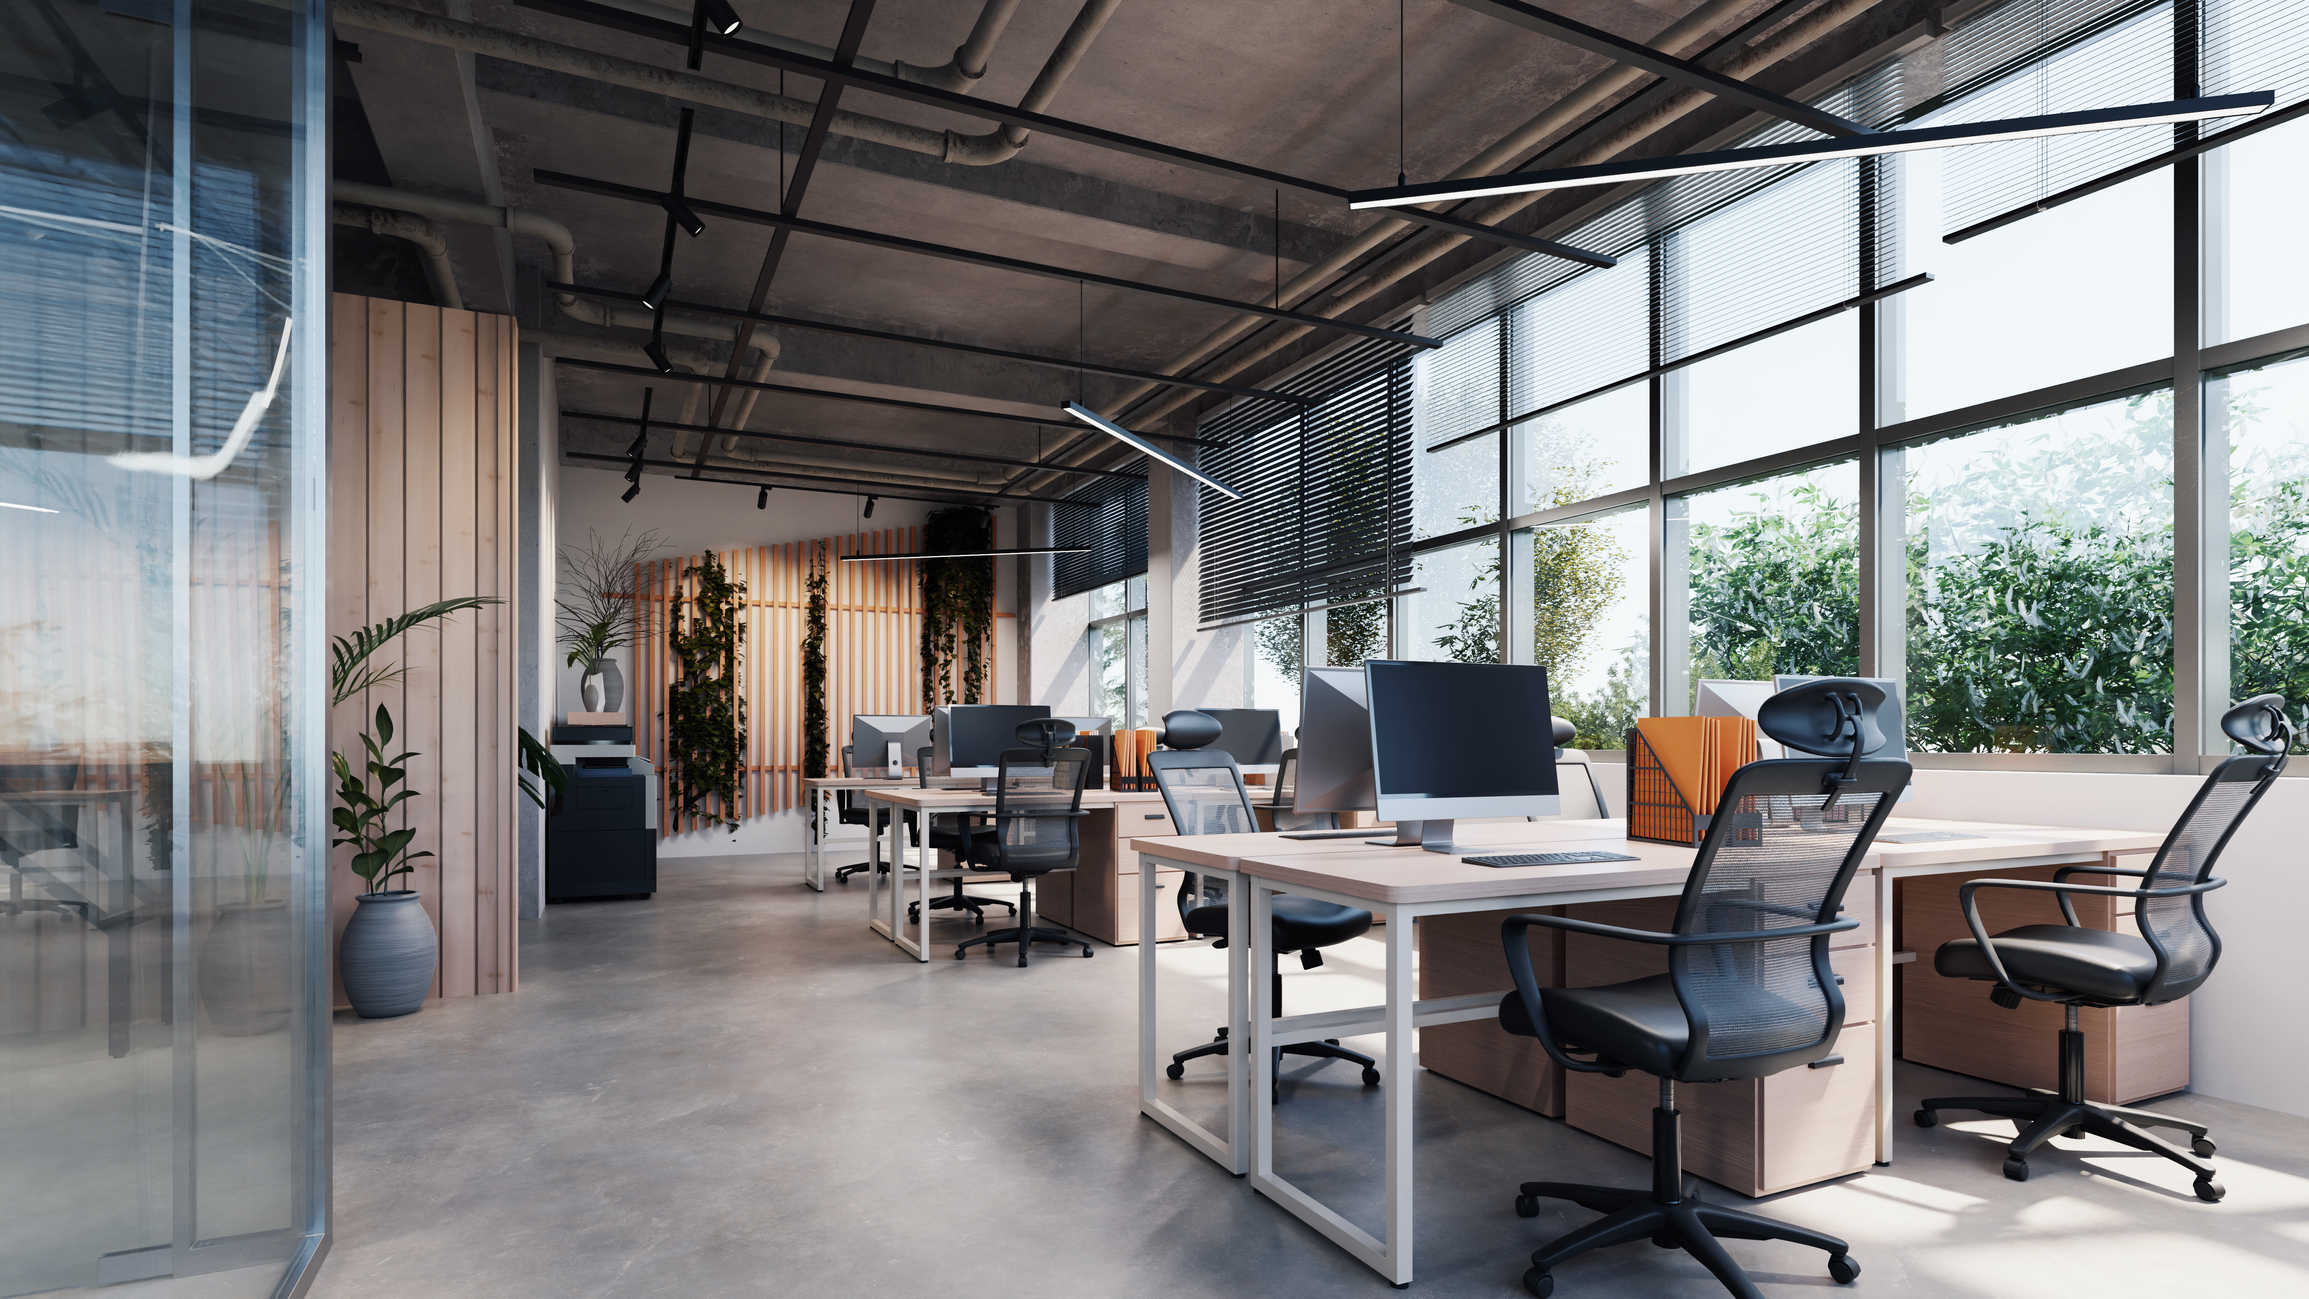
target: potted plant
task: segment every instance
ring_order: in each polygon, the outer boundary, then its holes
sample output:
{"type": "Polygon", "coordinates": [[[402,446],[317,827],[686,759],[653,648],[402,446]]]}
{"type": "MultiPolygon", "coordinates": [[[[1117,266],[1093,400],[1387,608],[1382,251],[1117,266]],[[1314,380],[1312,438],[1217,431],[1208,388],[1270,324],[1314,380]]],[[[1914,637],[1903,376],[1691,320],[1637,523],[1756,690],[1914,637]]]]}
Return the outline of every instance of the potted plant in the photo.
{"type": "Polygon", "coordinates": [[[629,531],[613,544],[591,532],[584,548],[560,552],[561,579],[556,597],[556,629],[568,650],[567,665],[582,668],[581,693],[587,712],[617,712],[623,703],[624,683],[611,651],[633,643],[639,632],[640,603],[634,590],[636,567],[663,547],[655,531],[646,531],[637,538],[629,531]]]}

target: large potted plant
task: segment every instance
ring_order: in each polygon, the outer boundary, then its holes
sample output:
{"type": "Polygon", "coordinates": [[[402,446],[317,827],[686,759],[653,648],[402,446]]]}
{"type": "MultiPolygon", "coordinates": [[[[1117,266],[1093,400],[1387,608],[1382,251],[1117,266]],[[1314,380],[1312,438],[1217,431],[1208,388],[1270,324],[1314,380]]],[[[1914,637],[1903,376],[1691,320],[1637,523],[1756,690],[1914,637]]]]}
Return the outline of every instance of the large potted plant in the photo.
{"type": "Polygon", "coordinates": [[[636,538],[629,531],[613,544],[590,532],[585,547],[560,551],[561,574],[556,597],[556,630],[568,652],[567,665],[582,668],[581,695],[588,712],[618,712],[623,702],[624,683],[612,651],[635,642],[639,634],[641,604],[634,589],[636,568],[663,546],[657,533],[648,530],[636,538]]]}

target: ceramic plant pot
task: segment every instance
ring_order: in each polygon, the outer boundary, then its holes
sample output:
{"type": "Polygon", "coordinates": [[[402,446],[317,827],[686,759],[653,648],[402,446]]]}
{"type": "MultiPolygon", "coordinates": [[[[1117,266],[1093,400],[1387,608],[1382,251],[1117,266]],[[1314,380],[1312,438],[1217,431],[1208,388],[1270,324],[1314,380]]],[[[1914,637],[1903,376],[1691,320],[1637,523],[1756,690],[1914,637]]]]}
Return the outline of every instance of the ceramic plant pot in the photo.
{"type": "Polygon", "coordinates": [[[620,711],[624,699],[625,685],[617,660],[605,658],[600,665],[600,680],[602,684],[604,695],[601,711],[615,713],[620,711]]]}
{"type": "Polygon", "coordinates": [[[273,901],[254,904],[227,904],[218,908],[217,919],[200,942],[196,971],[201,1004],[213,1026],[225,1036],[251,1036],[280,1031],[288,1025],[290,1010],[290,937],[287,901],[273,901]]]}
{"type": "Polygon", "coordinates": [[[402,890],[361,895],[339,945],[339,969],[347,998],[361,1018],[387,1018],[418,1012],[432,983],[438,953],[438,939],[416,891],[402,890]]]}
{"type": "Polygon", "coordinates": [[[606,710],[604,706],[605,692],[603,678],[599,671],[585,673],[581,680],[581,697],[587,712],[601,712],[606,710]]]}

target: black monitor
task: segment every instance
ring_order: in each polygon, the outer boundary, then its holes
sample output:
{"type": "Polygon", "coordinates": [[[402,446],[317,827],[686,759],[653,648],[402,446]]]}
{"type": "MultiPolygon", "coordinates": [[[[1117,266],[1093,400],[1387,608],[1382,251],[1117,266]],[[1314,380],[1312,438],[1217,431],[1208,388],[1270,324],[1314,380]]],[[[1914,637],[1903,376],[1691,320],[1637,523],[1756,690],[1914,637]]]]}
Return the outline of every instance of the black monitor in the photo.
{"type": "Polygon", "coordinates": [[[1363,668],[1307,668],[1302,688],[1302,708],[1292,808],[1299,812],[1373,811],[1376,805],[1372,776],[1370,725],[1363,668]]]}
{"type": "Polygon", "coordinates": [[[927,715],[853,715],[852,736],[851,774],[903,777],[905,768],[917,765],[919,750],[930,743],[931,718],[927,715]]]}
{"type": "Polygon", "coordinates": [[[1020,723],[1052,717],[1053,713],[1048,705],[953,705],[934,708],[932,718],[933,775],[994,775],[998,769],[1002,750],[1020,747],[1014,732],[1020,723]]]}
{"type": "Polygon", "coordinates": [[[1551,708],[1544,666],[1370,660],[1364,666],[1371,729],[1375,802],[1379,818],[1399,823],[1398,842],[1410,842],[1414,834],[1431,851],[1451,852],[1452,820],[1461,817],[1555,816],[1560,813],[1551,708]]]}
{"type": "Polygon", "coordinates": [[[1218,739],[1202,747],[1208,750],[1229,753],[1241,768],[1272,767],[1280,763],[1282,751],[1279,710],[1268,709],[1228,708],[1199,708],[1194,710],[1213,717],[1220,722],[1223,731],[1218,739]]]}

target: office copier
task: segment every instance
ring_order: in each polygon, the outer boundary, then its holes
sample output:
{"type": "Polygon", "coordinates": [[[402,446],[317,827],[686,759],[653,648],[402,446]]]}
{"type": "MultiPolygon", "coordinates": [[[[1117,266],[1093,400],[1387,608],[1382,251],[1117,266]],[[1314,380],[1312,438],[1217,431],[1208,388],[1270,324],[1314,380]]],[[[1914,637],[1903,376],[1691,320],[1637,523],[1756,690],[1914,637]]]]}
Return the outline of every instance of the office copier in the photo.
{"type": "Polygon", "coordinates": [[[551,752],[569,771],[568,787],[554,798],[547,817],[546,901],[557,902],[616,897],[647,897],[656,891],[657,791],[654,764],[636,754],[631,726],[561,726],[554,728],[551,752]]]}

